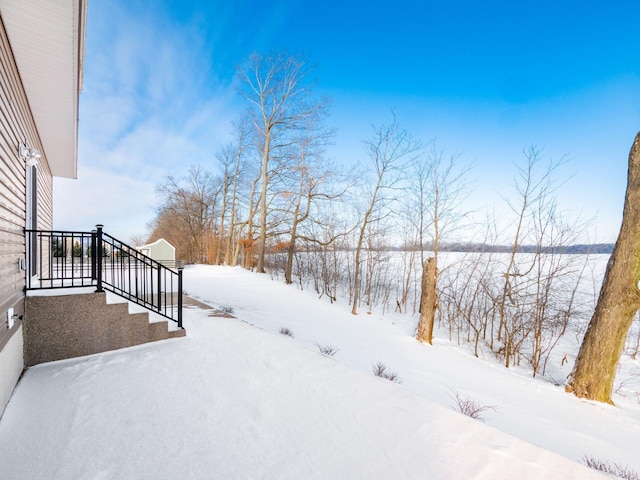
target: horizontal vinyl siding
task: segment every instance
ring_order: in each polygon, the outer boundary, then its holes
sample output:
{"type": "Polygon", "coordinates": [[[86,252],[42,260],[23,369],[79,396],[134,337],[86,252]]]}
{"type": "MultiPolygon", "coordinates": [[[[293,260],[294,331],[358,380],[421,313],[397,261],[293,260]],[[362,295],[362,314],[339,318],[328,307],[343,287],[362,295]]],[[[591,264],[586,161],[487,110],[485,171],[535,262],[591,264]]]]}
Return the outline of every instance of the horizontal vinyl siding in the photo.
{"type": "Polygon", "coordinates": [[[18,329],[17,324],[11,331],[7,327],[7,309],[13,307],[20,316],[23,310],[23,290],[25,283],[25,272],[20,270],[19,265],[20,260],[25,258],[25,243],[24,230],[26,219],[26,168],[18,153],[19,145],[25,141],[29,147],[38,149],[43,155],[38,165],[38,229],[52,229],[52,176],[22,84],[3,23],[0,20],[0,213],[0,351],[14,332],[18,329]]]}

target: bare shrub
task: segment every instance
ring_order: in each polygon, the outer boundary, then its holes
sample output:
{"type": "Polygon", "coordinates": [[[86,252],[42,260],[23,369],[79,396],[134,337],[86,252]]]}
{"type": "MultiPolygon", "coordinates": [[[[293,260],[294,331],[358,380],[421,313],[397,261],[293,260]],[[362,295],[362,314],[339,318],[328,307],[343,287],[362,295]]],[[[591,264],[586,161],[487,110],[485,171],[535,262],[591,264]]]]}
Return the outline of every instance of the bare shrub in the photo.
{"type": "Polygon", "coordinates": [[[234,310],[234,309],[232,306],[228,305],[222,305],[220,308],[220,310],[224,313],[229,314],[233,314],[234,310]]]}
{"type": "Polygon", "coordinates": [[[489,410],[496,410],[496,406],[488,406],[473,398],[464,396],[454,390],[451,396],[455,400],[458,412],[476,420],[483,421],[485,420],[484,413],[489,410]]]}
{"type": "Polygon", "coordinates": [[[295,336],[291,330],[289,328],[285,327],[281,327],[279,331],[280,334],[291,337],[291,338],[295,338],[295,336]]]}
{"type": "Polygon", "coordinates": [[[377,362],[373,367],[373,374],[377,376],[388,380],[397,383],[401,383],[399,376],[394,372],[388,369],[386,365],[381,362],[377,362]]]}
{"type": "Polygon", "coordinates": [[[606,461],[603,461],[590,456],[585,456],[582,461],[590,468],[627,480],[640,480],[640,475],[636,472],[632,470],[628,466],[624,466],[617,463],[612,464],[606,461]]]}
{"type": "Polygon", "coordinates": [[[317,343],[315,345],[317,346],[321,354],[333,357],[338,351],[339,350],[329,344],[327,345],[321,345],[317,343]]]}

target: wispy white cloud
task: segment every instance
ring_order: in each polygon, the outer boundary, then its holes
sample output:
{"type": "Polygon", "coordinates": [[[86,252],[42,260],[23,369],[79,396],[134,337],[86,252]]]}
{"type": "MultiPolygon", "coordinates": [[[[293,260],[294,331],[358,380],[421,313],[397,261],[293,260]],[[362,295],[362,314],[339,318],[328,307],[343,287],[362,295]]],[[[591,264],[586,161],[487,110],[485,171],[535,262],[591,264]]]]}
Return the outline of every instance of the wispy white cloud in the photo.
{"type": "Polygon", "coordinates": [[[118,1],[94,1],[90,6],[88,25],[84,90],[80,104],[79,172],[77,181],[56,180],[54,195],[54,227],[85,229],[100,221],[126,236],[142,233],[154,214],[156,185],[168,175],[180,176],[191,164],[202,164],[212,168],[215,151],[229,139],[230,123],[235,116],[235,96],[229,81],[219,81],[212,67],[210,47],[198,23],[176,23],[161,7],[150,9],[147,4],[126,5],[118,1]]]}
{"type": "Polygon", "coordinates": [[[98,223],[104,224],[107,232],[123,241],[128,241],[132,235],[140,235],[146,231],[148,221],[154,216],[155,188],[152,182],[132,178],[85,165],[78,170],[83,181],[64,179],[55,179],[54,186],[56,207],[54,214],[54,223],[56,230],[89,231],[98,223]],[[67,208],[57,208],[63,204],[67,208]]]}

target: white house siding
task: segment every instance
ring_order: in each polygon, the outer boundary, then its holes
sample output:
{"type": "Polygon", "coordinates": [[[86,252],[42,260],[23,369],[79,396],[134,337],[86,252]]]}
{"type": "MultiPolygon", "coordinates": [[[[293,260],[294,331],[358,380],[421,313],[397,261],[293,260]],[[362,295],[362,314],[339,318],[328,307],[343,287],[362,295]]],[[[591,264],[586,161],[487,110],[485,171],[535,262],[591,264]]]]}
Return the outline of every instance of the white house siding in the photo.
{"type": "Polygon", "coordinates": [[[0,417],[10,398],[15,386],[19,379],[24,367],[23,352],[23,344],[22,325],[19,325],[15,334],[11,336],[8,341],[0,352],[0,417]]]}
{"type": "Polygon", "coordinates": [[[37,225],[38,229],[52,229],[52,196],[53,180],[22,83],[8,38],[0,10],[0,229],[0,365],[0,415],[6,403],[5,392],[11,392],[22,369],[23,361],[21,321],[17,321],[12,328],[8,329],[7,310],[12,307],[17,315],[22,316],[24,311],[24,298],[25,272],[19,268],[21,259],[25,259],[25,238],[24,231],[26,219],[26,166],[18,153],[19,145],[25,141],[29,147],[38,149],[43,155],[38,164],[37,225]]]}

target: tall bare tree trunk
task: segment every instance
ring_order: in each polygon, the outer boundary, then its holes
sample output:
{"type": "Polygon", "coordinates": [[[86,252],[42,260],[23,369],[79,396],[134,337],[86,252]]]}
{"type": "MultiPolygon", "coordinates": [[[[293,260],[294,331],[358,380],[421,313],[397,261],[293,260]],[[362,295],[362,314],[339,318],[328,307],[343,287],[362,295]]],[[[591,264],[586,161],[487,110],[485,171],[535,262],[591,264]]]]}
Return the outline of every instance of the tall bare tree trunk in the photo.
{"type": "Polygon", "coordinates": [[[364,218],[360,231],[356,248],[353,287],[353,301],[351,313],[356,316],[360,299],[360,275],[361,253],[370,211],[368,211],[364,218]]]}
{"type": "Polygon", "coordinates": [[[228,265],[235,266],[237,262],[237,256],[232,254],[232,246],[236,239],[236,208],[237,194],[238,172],[238,167],[236,167],[233,183],[230,212],[230,218],[229,233],[226,244],[225,251],[224,262],[228,265]]]}
{"type": "Polygon", "coordinates": [[[432,344],[433,330],[435,317],[435,313],[437,306],[437,294],[436,290],[437,280],[437,274],[436,261],[434,257],[429,257],[426,263],[423,267],[421,305],[420,317],[416,334],[416,339],[422,342],[432,344]]]}
{"type": "Polygon", "coordinates": [[[285,284],[293,284],[292,280],[293,262],[296,250],[297,231],[300,221],[299,212],[299,208],[297,205],[294,215],[291,231],[289,244],[287,248],[287,261],[285,269],[285,284]]]}
{"type": "MultiPolygon", "coordinates": [[[[221,196],[222,202],[220,214],[220,220],[217,244],[215,262],[216,265],[221,264],[221,259],[223,259],[223,250],[225,242],[225,231],[224,229],[225,219],[227,212],[227,208],[229,184],[229,176],[227,168],[225,166],[221,196]]],[[[232,235],[229,232],[228,236],[232,235]]]]}
{"type": "Polygon", "coordinates": [[[267,129],[264,146],[261,170],[261,191],[259,203],[260,215],[260,232],[258,240],[258,255],[256,269],[257,273],[265,273],[264,265],[266,249],[267,225],[267,203],[268,181],[270,146],[270,130],[267,129]]]}
{"type": "Polygon", "coordinates": [[[640,278],[640,133],[637,133],[629,155],[628,178],[621,229],[612,254],[609,260],[596,308],[584,337],[574,368],[567,380],[565,390],[581,397],[608,403],[612,403],[611,396],[617,365],[623,350],[628,332],[633,321],[634,316],[640,307],[640,292],[638,286],[640,278]]]}
{"type": "Polygon", "coordinates": [[[287,261],[285,269],[285,284],[292,284],[292,279],[293,261],[296,250],[297,231],[298,225],[308,217],[310,207],[309,202],[311,201],[307,198],[306,214],[302,215],[300,211],[304,194],[304,187],[307,182],[305,163],[305,159],[304,148],[301,156],[300,173],[300,182],[298,188],[297,196],[294,209],[293,214],[289,245],[287,251],[287,261]]]}

